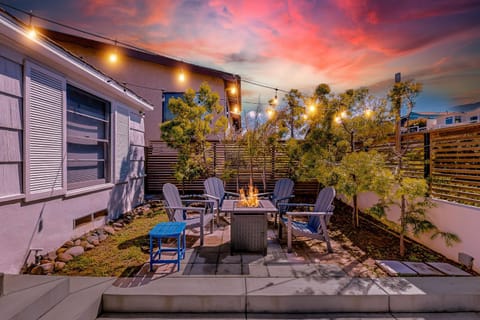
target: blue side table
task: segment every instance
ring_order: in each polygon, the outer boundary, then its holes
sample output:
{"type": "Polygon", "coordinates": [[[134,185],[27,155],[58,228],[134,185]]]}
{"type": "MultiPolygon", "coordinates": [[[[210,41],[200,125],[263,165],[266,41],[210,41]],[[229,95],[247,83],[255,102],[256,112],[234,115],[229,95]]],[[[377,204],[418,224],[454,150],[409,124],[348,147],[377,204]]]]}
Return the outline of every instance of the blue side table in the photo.
{"type": "Polygon", "coordinates": [[[186,226],[186,222],[163,222],[158,224],[149,232],[150,244],[150,271],[153,271],[153,263],[177,263],[178,271],[180,268],[180,260],[184,259],[185,254],[186,240],[185,230],[186,226]],[[176,238],[177,248],[162,248],[162,238],[176,238]],[[162,252],[177,252],[177,259],[161,259],[162,252]],[[158,250],[154,251],[155,240],[159,241],[158,242],[158,250]]]}

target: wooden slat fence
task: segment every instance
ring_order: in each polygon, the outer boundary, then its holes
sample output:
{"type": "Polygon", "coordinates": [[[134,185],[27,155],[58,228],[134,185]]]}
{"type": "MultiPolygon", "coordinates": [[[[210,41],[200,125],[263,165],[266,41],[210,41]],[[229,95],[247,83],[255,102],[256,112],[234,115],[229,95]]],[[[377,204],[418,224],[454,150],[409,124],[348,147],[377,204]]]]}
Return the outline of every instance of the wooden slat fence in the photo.
{"type": "MultiPolygon", "coordinates": [[[[412,133],[402,134],[402,146],[409,146],[404,163],[408,177],[426,178],[430,185],[431,195],[436,198],[480,207],[480,124],[465,125],[412,133]]],[[[209,169],[211,175],[222,177],[227,166],[228,170],[238,171],[238,175],[234,172],[226,182],[226,190],[236,190],[249,184],[249,168],[244,148],[234,143],[213,142],[209,155],[214,159],[209,169]]],[[[177,160],[176,150],[169,149],[163,141],[153,141],[147,151],[147,193],[160,193],[164,183],[170,182],[182,187],[173,177],[174,167],[177,160]]],[[[255,155],[254,178],[254,183],[260,191],[272,191],[276,180],[289,176],[289,169],[296,165],[288,163],[288,158],[281,145],[275,149],[270,150],[266,155],[255,155]],[[266,184],[264,189],[261,172],[265,172],[266,184]]],[[[318,182],[295,182],[295,195],[315,195],[319,189],[318,182]]],[[[393,170],[393,156],[394,142],[393,138],[386,143],[375,147],[378,151],[387,153],[390,165],[393,170]]],[[[203,192],[203,179],[185,184],[185,189],[191,192],[203,192]]]]}
{"type": "MultiPolygon", "coordinates": [[[[226,179],[226,190],[234,191],[246,186],[249,184],[250,174],[248,162],[249,158],[246,154],[245,148],[233,142],[223,142],[211,141],[211,147],[209,151],[209,155],[213,160],[209,168],[209,174],[223,178],[225,171],[231,172],[230,178],[226,179]]],[[[177,160],[177,152],[167,146],[165,142],[161,141],[153,141],[147,149],[147,171],[146,188],[148,193],[159,194],[162,190],[163,184],[168,183],[176,184],[180,189],[182,186],[174,177],[174,167],[177,160]]],[[[263,155],[255,155],[253,159],[254,161],[253,180],[254,184],[261,192],[268,191],[272,191],[277,180],[287,176],[292,165],[288,163],[288,158],[281,147],[273,148],[263,155]],[[265,175],[265,185],[264,185],[262,176],[265,175]]],[[[316,194],[320,188],[316,181],[311,182],[296,182],[295,189],[295,194],[298,195],[316,194]]],[[[186,182],[184,186],[186,191],[193,193],[199,193],[203,192],[203,179],[198,179],[191,182],[186,182]]]]}

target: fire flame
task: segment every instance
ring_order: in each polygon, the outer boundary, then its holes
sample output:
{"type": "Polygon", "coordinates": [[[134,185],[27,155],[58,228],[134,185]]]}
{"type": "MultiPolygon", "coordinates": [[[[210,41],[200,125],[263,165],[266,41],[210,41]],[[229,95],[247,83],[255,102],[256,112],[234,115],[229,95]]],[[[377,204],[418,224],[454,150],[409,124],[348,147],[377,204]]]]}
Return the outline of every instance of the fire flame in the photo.
{"type": "Polygon", "coordinates": [[[240,198],[239,202],[241,206],[246,207],[259,207],[258,189],[252,185],[249,185],[247,194],[242,187],[240,190],[240,198]]]}

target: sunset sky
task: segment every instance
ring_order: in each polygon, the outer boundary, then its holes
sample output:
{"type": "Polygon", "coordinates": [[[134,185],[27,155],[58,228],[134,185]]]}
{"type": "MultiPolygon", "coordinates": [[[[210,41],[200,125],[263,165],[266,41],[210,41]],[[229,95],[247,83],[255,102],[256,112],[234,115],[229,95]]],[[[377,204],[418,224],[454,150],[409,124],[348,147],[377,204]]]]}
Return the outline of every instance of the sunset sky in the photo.
{"type": "MultiPolygon", "coordinates": [[[[284,90],[295,88],[310,94],[318,83],[328,83],[337,94],[349,88],[369,87],[375,94],[384,95],[391,84],[396,72],[402,72],[402,79],[414,79],[424,84],[424,91],[418,100],[417,111],[445,111],[452,106],[480,101],[480,0],[393,0],[284,1],[264,0],[244,1],[198,0],[194,1],[148,0],[141,1],[129,0],[52,0],[32,1],[19,0],[15,1],[0,1],[49,19],[145,48],[182,60],[240,75],[241,77],[284,90]]],[[[242,83],[244,102],[261,100],[265,104],[274,94],[273,90],[242,83]]],[[[12,14],[28,21],[28,17],[8,8],[12,14]]]]}

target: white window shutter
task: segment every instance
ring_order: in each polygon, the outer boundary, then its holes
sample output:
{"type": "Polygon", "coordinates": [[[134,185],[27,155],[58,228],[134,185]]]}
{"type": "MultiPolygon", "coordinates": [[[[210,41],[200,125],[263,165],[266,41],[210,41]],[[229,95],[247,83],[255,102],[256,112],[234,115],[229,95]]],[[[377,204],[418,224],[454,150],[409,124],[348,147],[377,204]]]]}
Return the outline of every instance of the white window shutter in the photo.
{"type": "Polygon", "coordinates": [[[27,61],[25,65],[25,150],[25,192],[27,201],[41,199],[62,194],[66,192],[65,171],[66,161],[65,156],[66,152],[65,148],[66,82],[65,78],[27,61]]]}
{"type": "Polygon", "coordinates": [[[129,158],[129,146],[130,142],[129,135],[130,128],[129,127],[129,109],[123,106],[117,105],[116,108],[115,119],[116,117],[115,132],[115,180],[117,183],[126,181],[128,179],[130,163],[129,158]]]}

